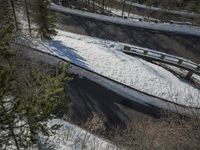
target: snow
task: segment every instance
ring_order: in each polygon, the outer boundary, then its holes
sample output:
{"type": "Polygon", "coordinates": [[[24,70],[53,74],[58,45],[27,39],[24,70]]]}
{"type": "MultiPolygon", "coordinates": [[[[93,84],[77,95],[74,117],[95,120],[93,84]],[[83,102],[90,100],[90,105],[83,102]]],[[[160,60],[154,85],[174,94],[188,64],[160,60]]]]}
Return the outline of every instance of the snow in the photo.
{"type": "Polygon", "coordinates": [[[136,57],[132,57],[125,54],[121,51],[124,44],[116,42],[75,34],[68,32],[57,30],[58,32],[57,36],[55,36],[53,40],[49,41],[43,41],[37,40],[32,39],[32,47],[36,48],[43,51],[53,54],[72,62],[80,66],[102,75],[109,78],[136,89],[148,94],[156,96],[169,101],[177,103],[182,105],[194,107],[199,107],[200,103],[200,90],[194,87],[185,81],[180,79],[168,71],[161,67],[150,63],[136,57]]]}
{"type": "Polygon", "coordinates": [[[52,119],[54,120],[49,120],[47,124],[49,126],[47,127],[52,127],[54,125],[61,125],[61,127],[57,130],[56,130],[54,135],[53,133],[50,137],[49,136],[47,141],[46,142],[47,137],[40,135],[40,137],[39,137],[42,144],[45,144],[45,146],[50,146],[54,148],[56,150],[116,150],[120,148],[116,146],[107,141],[96,136],[77,126],[63,120],[59,119],[52,119]]]}
{"type": "Polygon", "coordinates": [[[102,21],[109,22],[117,24],[124,25],[141,28],[152,30],[156,30],[164,32],[168,32],[184,34],[189,35],[200,36],[200,28],[198,27],[186,25],[182,25],[163,23],[155,23],[149,22],[137,21],[126,19],[121,18],[117,17],[113,17],[97,14],[92,13],[79,10],[72,9],[61,6],[60,6],[53,4],[52,4],[50,8],[51,10],[55,11],[69,15],[79,16],[97,20],[102,21]]]}

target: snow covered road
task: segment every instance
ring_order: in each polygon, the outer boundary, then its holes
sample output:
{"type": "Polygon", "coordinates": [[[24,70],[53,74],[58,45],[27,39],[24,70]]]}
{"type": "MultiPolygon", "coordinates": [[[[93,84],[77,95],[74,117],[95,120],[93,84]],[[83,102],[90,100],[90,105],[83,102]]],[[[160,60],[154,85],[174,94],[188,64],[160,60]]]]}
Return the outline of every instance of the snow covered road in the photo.
{"type": "Polygon", "coordinates": [[[121,25],[125,25],[133,27],[142,28],[150,30],[162,31],[163,32],[176,33],[180,34],[196,36],[200,36],[200,28],[198,27],[183,25],[178,25],[172,24],[174,25],[163,23],[153,23],[136,21],[125,19],[124,19],[117,17],[112,17],[98,14],[86,12],[79,10],[72,9],[52,4],[50,8],[50,10],[69,15],[88,18],[105,22],[108,22],[121,25]]]}
{"type": "Polygon", "coordinates": [[[43,41],[33,40],[33,47],[53,54],[70,61],[78,65],[103,75],[114,80],[146,93],[180,104],[187,106],[196,107],[200,107],[200,90],[194,87],[185,81],[178,78],[168,71],[159,66],[152,64],[141,59],[136,57],[128,56],[120,51],[123,47],[123,44],[106,40],[99,39],[95,38],[71,33],[58,30],[58,35],[51,41],[43,41]]]}

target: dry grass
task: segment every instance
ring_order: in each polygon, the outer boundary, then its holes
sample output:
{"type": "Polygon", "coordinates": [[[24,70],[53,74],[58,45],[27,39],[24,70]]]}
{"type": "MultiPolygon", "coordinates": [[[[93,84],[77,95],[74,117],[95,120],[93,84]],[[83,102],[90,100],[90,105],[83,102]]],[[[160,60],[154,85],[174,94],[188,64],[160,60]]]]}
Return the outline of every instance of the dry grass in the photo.
{"type": "Polygon", "coordinates": [[[111,129],[106,128],[105,124],[106,120],[104,117],[96,113],[92,114],[85,123],[83,123],[81,127],[87,130],[92,133],[109,140],[119,147],[123,149],[132,150],[200,150],[200,119],[182,119],[176,116],[165,116],[161,119],[142,119],[136,120],[129,122],[125,125],[114,127],[111,129]]]}
{"type": "Polygon", "coordinates": [[[137,150],[144,150],[148,149],[161,150],[193,150],[200,149],[200,121],[198,120],[193,120],[187,121],[176,118],[166,118],[168,119],[158,120],[143,120],[131,122],[128,123],[125,129],[122,129],[119,127],[115,129],[110,133],[109,138],[111,140],[118,145],[122,146],[126,149],[137,150]]]}
{"type": "Polygon", "coordinates": [[[106,120],[103,116],[93,112],[91,116],[89,116],[86,122],[82,124],[82,127],[91,132],[95,134],[99,134],[104,135],[106,131],[106,127],[105,124],[106,120]]]}

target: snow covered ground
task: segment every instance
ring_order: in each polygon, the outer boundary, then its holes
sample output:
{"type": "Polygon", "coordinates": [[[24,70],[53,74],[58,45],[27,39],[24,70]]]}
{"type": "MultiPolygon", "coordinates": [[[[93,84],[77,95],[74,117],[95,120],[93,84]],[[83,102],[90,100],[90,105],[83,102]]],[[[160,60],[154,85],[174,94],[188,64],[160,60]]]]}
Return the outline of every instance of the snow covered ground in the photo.
{"type": "Polygon", "coordinates": [[[159,66],[152,64],[141,59],[136,57],[132,57],[125,54],[121,51],[123,48],[123,44],[121,43],[105,40],[100,39],[92,37],[75,34],[68,32],[58,30],[58,34],[50,41],[44,41],[36,40],[32,39],[32,47],[36,48],[42,51],[48,52],[70,61],[80,66],[98,73],[109,78],[122,83],[136,89],[149,94],[180,104],[188,106],[196,107],[200,107],[200,90],[194,87],[185,81],[178,78],[174,75],[168,71],[159,66]]]}
{"type": "Polygon", "coordinates": [[[75,125],[69,123],[63,120],[59,119],[52,119],[54,120],[49,120],[47,124],[50,128],[51,127],[55,125],[61,125],[61,126],[57,131],[56,129],[55,134],[52,134],[46,142],[46,140],[45,136],[40,135],[40,140],[42,144],[46,147],[48,147],[46,146],[52,147],[57,150],[114,150],[121,149],[116,146],[112,144],[104,139],[98,138],[98,137],[75,125]]]}

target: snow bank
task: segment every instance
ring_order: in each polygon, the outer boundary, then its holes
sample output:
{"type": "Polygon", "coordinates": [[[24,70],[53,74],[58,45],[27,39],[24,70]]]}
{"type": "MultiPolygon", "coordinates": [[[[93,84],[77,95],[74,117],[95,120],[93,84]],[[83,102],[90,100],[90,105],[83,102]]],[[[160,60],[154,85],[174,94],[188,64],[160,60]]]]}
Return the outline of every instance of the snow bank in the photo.
{"type": "Polygon", "coordinates": [[[152,95],[174,102],[180,104],[193,107],[200,107],[200,90],[199,90],[188,83],[178,78],[174,75],[168,71],[159,66],[152,64],[141,59],[136,57],[132,57],[127,55],[122,52],[123,44],[106,40],[85,36],[80,35],[58,30],[58,35],[51,41],[43,41],[33,40],[33,47],[49,53],[51,53],[65,59],[85,68],[91,70],[109,78],[131,87],[152,95]]]}
{"type": "Polygon", "coordinates": [[[58,150],[115,150],[119,149],[118,147],[110,143],[109,142],[97,137],[98,136],[93,135],[77,126],[76,126],[65,121],[60,119],[54,119],[49,121],[48,121],[47,125],[50,127],[52,127],[54,125],[61,125],[61,126],[57,131],[56,129],[55,134],[51,135],[47,141],[46,142],[46,138],[44,136],[40,135],[40,139],[41,143],[54,148],[58,150]]]}

